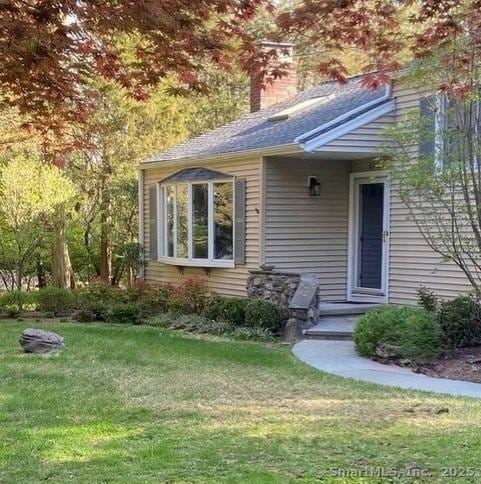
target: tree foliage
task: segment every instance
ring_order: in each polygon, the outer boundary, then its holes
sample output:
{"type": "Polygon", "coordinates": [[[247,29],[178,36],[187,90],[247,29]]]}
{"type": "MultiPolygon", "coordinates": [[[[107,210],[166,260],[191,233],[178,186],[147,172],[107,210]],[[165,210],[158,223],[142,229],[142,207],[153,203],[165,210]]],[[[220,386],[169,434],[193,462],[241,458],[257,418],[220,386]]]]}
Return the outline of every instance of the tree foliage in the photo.
{"type": "Polygon", "coordinates": [[[87,112],[93,107],[90,96],[91,80],[100,77],[114,82],[126,89],[135,99],[144,99],[150,86],[154,86],[162,79],[174,75],[179,82],[179,88],[187,87],[198,91],[206,87],[200,76],[206,66],[212,64],[226,68],[238,60],[247,68],[255,48],[252,37],[246,32],[246,25],[254,16],[258,7],[268,0],[210,0],[196,1],[172,0],[128,1],[119,2],[63,0],[55,1],[33,0],[29,1],[11,0],[0,4],[0,100],[4,106],[17,106],[26,123],[32,123],[41,128],[65,128],[65,121],[75,122],[84,119],[87,112]],[[235,49],[242,55],[232,56],[235,49]]]}
{"type": "Polygon", "coordinates": [[[280,38],[290,35],[304,45],[316,47],[331,53],[330,57],[317,63],[320,72],[343,83],[351,72],[341,54],[347,50],[355,49],[360,54],[358,69],[369,73],[364,80],[371,87],[388,81],[391,73],[400,69],[407,58],[424,59],[440,49],[444,50],[445,56],[443,61],[452,64],[455,60],[457,68],[441,81],[443,85],[452,85],[460,89],[466,88],[465,68],[480,51],[481,19],[481,2],[477,0],[317,0],[302,0],[295,8],[281,12],[277,19],[280,38]],[[457,42],[456,56],[445,47],[457,42]]]}
{"type": "MultiPolygon", "coordinates": [[[[429,246],[445,260],[454,263],[463,271],[477,296],[481,297],[481,92],[479,88],[481,77],[479,66],[472,64],[470,76],[471,89],[461,96],[458,92],[437,90],[437,94],[427,97],[423,102],[427,108],[427,112],[414,111],[402,122],[390,129],[390,135],[394,142],[390,150],[390,168],[401,198],[409,210],[411,218],[429,246]]],[[[440,51],[437,63],[434,56],[429,63],[425,63],[418,69],[414,69],[413,75],[418,84],[423,84],[436,94],[436,87],[446,74],[440,67],[444,55],[440,51]]]]}
{"type": "Polygon", "coordinates": [[[27,267],[32,271],[32,267],[43,248],[49,229],[55,222],[59,209],[72,201],[75,195],[75,189],[73,185],[63,174],[59,168],[44,163],[40,156],[33,153],[18,153],[13,155],[5,163],[0,173],[0,227],[2,238],[0,269],[9,272],[10,280],[15,279],[15,283],[18,289],[22,288],[27,267]]]}

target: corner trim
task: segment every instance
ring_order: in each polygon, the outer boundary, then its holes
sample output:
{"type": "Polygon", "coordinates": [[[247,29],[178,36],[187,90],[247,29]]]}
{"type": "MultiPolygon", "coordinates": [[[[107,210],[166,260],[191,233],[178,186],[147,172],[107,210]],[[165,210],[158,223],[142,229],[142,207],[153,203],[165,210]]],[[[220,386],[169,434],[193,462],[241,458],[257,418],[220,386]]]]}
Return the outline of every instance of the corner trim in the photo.
{"type": "Polygon", "coordinates": [[[144,215],[145,207],[144,184],[144,170],[140,168],[138,178],[138,205],[139,209],[138,214],[138,242],[142,250],[142,262],[140,270],[140,277],[145,277],[145,272],[144,233],[144,215]]]}

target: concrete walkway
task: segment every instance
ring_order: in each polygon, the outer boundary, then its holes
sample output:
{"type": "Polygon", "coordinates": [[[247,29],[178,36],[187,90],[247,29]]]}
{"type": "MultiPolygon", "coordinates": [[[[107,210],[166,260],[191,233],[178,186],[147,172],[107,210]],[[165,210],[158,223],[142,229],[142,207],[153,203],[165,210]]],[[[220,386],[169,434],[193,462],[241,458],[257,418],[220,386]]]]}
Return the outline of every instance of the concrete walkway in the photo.
{"type": "Polygon", "coordinates": [[[354,349],[353,341],[317,340],[304,340],[294,345],[293,352],[296,357],[305,363],[319,370],[343,377],[400,388],[434,392],[458,396],[464,396],[481,398],[481,384],[461,381],[436,378],[414,373],[409,369],[393,365],[386,365],[358,356],[354,349]]]}

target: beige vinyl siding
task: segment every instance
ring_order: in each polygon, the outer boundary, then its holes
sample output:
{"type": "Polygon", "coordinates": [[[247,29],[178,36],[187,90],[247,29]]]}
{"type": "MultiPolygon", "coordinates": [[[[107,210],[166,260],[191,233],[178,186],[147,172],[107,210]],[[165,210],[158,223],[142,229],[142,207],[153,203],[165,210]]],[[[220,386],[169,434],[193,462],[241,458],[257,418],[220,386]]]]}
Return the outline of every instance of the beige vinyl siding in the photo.
{"type": "MultiPolygon", "coordinates": [[[[394,185],[391,192],[390,269],[389,285],[390,289],[390,303],[416,303],[416,291],[422,285],[428,287],[443,297],[453,297],[470,289],[467,279],[459,268],[454,263],[445,263],[426,243],[414,223],[410,218],[407,207],[401,201],[394,185]]],[[[403,87],[401,83],[395,83],[393,94],[396,99],[397,121],[401,121],[410,110],[417,109],[419,105],[420,94],[416,90],[403,87]]],[[[412,157],[418,157],[418,145],[411,147],[412,157]]]]}
{"type": "Polygon", "coordinates": [[[362,127],[356,129],[328,143],[317,151],[327,152],[358,153],[371,153],[376,154],[382,151],[387,139],[383,133],[387,127],[391,126],[394,121],[395,117],[394,113],[385,115],[369,123],[362,127]]]}
{"type": "Polygon", "coordinates": [[[320,281],[322,299],[331,301],[346,300],[347,255],[349,162],[339,161],[306,161],[291,159],[267,159],[265,168],[266,178],[265,223],[265,259],[268,264],[275,264],[277,270],[296,272],[311,272],[317,274],[320,281]],[[307,180],[309,175],[318,177],[321,184],[321,197],[311,197],[308,192],[307,180]]]}
{"type": "MultiPolygon", "coordinates": [[[[144,243],[146,254],[145,279],[147,283],[152,284],[168,283],[176,285],[180,284],[188,278],[195,276],[206,278],[210,289],[218,294],[242,296],[246,295],[246,282],[249,269],[259,268],[259,230],[260,176],[261,160],[256,158],[246,160],[206,163],[202,163],[203,167],[221,171],[229,175],[246,179],[246,264],[237,266],[233,268],[212,268],[208,270],[200,268],[186,267],[182,269],[172,265],[162,263],[156,260],[149,260],[149,224],[144,222],[144,243]]],[[[164,167],[145,169],[144,178],[143,214],[145,222],[149,220],[149,211],[148,194],[149,187],[160,181],[164,178],[186,167],[185,165],[176,167],[168,164],[164,167]]],[[[188,167],[198,165],[194,163],[188,167]]]]}

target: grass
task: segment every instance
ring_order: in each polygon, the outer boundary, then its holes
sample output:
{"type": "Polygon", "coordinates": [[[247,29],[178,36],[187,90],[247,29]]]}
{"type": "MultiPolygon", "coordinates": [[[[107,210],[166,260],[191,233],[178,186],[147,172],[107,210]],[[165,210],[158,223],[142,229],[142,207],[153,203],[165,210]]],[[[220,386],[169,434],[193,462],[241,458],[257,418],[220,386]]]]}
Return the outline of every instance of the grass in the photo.
{"type": "MultiPolygon", "coordinates": [[[[386,473],[419,468],[434,475],[430,482],[440,480],[445,468],[453,468],[455,473],[481,471],[481,405],[480,401],[396,390],[344,380],[312,370],[294,359],[289,347],[193,337],[146,327],[61,323],[53,321],[39,323],[0,322],[0,483],[41,482],[239,482],[270,483],[313,482],[323,477],[324,482],[350,482],[349,478],[335,478],[336,468],[345,473],[376,472],[376,468],[384,468],[386,473]],[[68,350],[52,357],[22,354],[19,350],[18,337],[28,325],[53,330],[65,336],[68,350]]],[[[386,482],[385,478],[351,477],[352,482],[386,482]]],[[[400,474],[396,482],[414,482],[415,478],[400,474]]]]}

